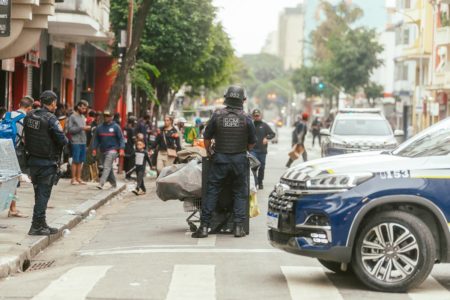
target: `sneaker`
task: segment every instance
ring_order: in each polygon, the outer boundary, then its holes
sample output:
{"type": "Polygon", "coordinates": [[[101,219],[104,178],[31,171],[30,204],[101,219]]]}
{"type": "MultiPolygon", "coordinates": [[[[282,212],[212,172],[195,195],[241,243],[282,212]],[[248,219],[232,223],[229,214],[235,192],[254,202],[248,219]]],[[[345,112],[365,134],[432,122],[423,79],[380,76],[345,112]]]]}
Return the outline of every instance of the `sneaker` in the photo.
{"type": "Polygon", "coordinates": [[[103,185],[99,185],[96,187],[100,190],[103,190],[104,189],[103,185]]]}
{"type": "Polygon", "coordinates": [[[137,189],[135,190],[133,190],[132,193],[136,194],[134,195],[139,195],[140,191],[137,189]]]}
{"type": "Polygon", "coordinates": [[[136,194],[139,195],[145,195],[146,193],[146,192],[141,190],[136,194]]]}
{"type": "Polygon", "coordinates": [[[259,184],[258,187],[259,190],[263,190],[264,188],[263,184],[259,184]]]}

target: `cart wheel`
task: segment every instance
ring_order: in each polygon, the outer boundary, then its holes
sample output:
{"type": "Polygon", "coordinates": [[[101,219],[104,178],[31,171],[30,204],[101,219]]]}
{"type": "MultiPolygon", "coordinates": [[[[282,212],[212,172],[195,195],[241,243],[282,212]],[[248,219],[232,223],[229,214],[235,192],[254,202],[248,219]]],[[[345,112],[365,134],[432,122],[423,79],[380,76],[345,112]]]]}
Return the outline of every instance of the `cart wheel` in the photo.
{"type": "Polygon", "coordinates": [[[189,227],[191,232],[196,232],[198,228],[197,227],[195,224],[191,223],[189,223],[189,227]]]}

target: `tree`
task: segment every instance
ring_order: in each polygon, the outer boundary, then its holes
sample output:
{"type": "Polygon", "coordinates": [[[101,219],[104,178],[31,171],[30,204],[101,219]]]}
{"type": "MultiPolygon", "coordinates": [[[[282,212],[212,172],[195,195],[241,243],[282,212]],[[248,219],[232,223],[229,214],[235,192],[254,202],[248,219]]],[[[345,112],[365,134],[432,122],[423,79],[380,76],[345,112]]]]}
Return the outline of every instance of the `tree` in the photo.
{"type": "Polygon", "coordinates": [[[262,54],[249,55],[245,55],[241,58],[244,63],[251,71],[254,75],[256,79],[263,83],[266,83],[270,81],[284,76],[285,74],[283,67],[283,61],[278,57],[270,54],[260,53],[262,54]]]}
{"type": "Polygon", "coordinates": [[[357,6],[348,4],[346,1],[342,1],[336,5],[330,3],[325,1],[321,1],[320,8],[325,17],[325,21],[320,24],[316,30],[311,33],[311,38],[314,48],[316,61],[322,61],[332,57],[332,53],[328,47],[327,44],[330,38],[336,38],[345,34],[349,30],[351,29],[351,25],[363,16],[363,10],[357,6]]]}
{"type": "Polygon", "coordinates": [[[333,55],[323,63],[325,77],[327,81],[339,87],[343,87],[347,93],[355,93],[359,87],[366,86],[370,81],[370,77],[373,71],[381,65],[383,61],[378,58],[383,49],[376,39],[376,34],[375,30],[369,30],[364,28],[348,29],[347,34],[330,39],[327,47],[333,55]]]}
{"type": "Polygon", "coordinates": [[[373,106],[374,104],[374,100],[376,100],[378,98],[383,97],[384,87],[381,85],[377,84],[373,82],[371,82],[364,87],[364,91],[370,105],[373,106]]]}
{"type": "Polygon", "coordinates": [[[215,9],[210,0],[155,0],[146,22],[142,45],[140,53],[140,58],[153,64],[160,70],[161,74],[160,78],[153,78],[152,83],[155,87],[163,112],[167,112],[175,94],[182,85],[190,81],[196,83],[200,81],[199,76],[204,77],[200,72],[195,72],[194,68],[201,69],[201,61],[205,59],[211,44],[210,36],[214,29],[213,23],[215,16],[215,9]]]}
{"type": "Polygon", "coordinates": [[[133,25],[133,34],[130,46],[120,67],[119,71],[111,88],[108,101],[108,109],[112,111],[116,109],[120,96],[122,92],[123,85],[126,80],[127,75],[134,64],[137,52],[140,45],[142,35],[144,31],[147,16],[153,3],[153,0],[145,0],[140,3],[136,13],[135,23],[133,25]]]}

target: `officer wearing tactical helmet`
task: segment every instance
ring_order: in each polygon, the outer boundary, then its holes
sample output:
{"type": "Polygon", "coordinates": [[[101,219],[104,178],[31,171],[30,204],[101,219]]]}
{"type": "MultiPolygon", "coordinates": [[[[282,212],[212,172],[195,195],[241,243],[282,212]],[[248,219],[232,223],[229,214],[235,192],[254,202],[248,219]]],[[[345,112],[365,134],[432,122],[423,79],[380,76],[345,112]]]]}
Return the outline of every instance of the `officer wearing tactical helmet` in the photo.
{"type": "Polygon", "coordinates": [[[211,159],[211,167],[208,176],[206,195],[202,202],[201,224],[198,230],[192,234],[192,238],[206,238],[208,235],[208,228],[226,177],[232,177],[232,191],[234,203],[234,227],[233,231],[235,237],[244,237],[246,234],[242,223],[246,220],[248,212],[247,210],[249,197],[249,162],[247,156],[247,151],[252,149],[256,143],[256,139],[255,128],[251,119],[243,110],[243,103],[246,99],[245,91],[242,87],[236,86],[230,86],[224,95],[225,99],[224,104],[226,107],[215,112],[212,116],[208,123],[204,133],[205,146],[211,159]],[[213,138],[216,143],[212,146],[213,138]]]}
{"type": "Polygon", "coordinates": [[[51,91],[45,91],[40,95],[40,100],[43,107],[31,111],[24,119],[24,133],[25,147],[29,157],[27,162],[30,169],[30,174],[34,189],[35,197],[32,224],[28,234],[31,235],[48,235],[57,233],[58,229],[49,227],[46,222],[46,211],[52,188],[57,182],[59,178],[58,164],[63,146],[67,144],[68,141],[58,120],[54,114],[57,107],[57,95],[51,91]]]}

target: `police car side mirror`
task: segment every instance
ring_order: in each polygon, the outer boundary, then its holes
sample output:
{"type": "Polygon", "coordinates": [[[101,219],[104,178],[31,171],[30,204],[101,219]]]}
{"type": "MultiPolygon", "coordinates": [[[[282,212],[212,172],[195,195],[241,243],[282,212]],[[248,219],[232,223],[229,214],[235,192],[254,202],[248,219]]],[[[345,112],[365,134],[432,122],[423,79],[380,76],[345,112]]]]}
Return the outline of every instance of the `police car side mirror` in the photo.
{"type": "Polygon", "coordinates": [[[402,130],[395,130],[394,132],[394,136],[397,137],[403,137],[404,135],[404,131],[402,130]]]}
{"type": "Polygon", "coordinates": [[[330,130],[328,129],[321,129],[320,131],[320,135],[325,136],[330,136],[330,130]]]}

